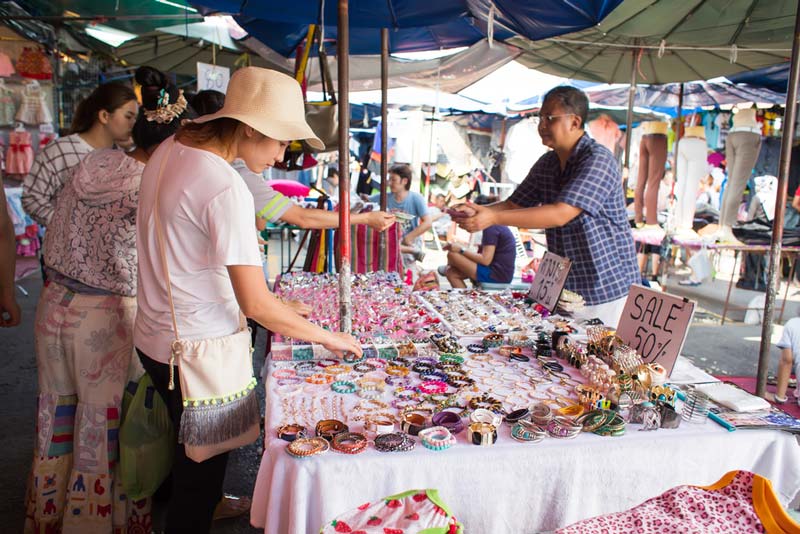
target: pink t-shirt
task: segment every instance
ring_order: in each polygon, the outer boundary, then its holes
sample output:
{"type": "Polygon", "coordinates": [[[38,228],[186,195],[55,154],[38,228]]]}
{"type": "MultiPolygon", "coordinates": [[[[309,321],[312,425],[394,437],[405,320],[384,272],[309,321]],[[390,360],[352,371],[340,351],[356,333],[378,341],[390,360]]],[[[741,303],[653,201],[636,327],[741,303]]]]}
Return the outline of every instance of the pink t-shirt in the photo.
{"type": "Polygon", "coordinates": [[[168,156],[164,168],[159,199],[159,213],[164,234],[166,252],[179,333],[182,339],[198,339],[225,336],[235,332],[239,325],[239,309],[226,266],[233,265],[261,266],[255,225],[253,198],[238,173],[222,158],[207,151],[188,147],[170,139],[162,143],[150,159],[142,175],[137,222],[137,246],[139,263],[137,300],[138,308],[134,332],[134,345],[156,361],[168,362],[171,342],[175,340],[153,216],[157,175],[163,159],[168,156]]]}

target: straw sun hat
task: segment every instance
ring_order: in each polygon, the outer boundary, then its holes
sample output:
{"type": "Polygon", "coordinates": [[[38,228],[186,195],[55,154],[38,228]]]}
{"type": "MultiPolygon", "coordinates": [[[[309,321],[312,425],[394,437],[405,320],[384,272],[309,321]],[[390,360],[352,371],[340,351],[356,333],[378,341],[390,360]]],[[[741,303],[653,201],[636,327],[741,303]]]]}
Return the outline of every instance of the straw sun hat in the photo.
{"type": "Polygon", "coordinates": [[[257,67],[245,67],[236,71],[230,79],[223,107],[215,113],[196,118],[193,122],[202,123],[224,117],[236,119],[250,126],[262,134],[279,141],[305,140],[312,148],[321,150],[326,147],[305,121],[305,106],[300,86],[295,79],[279,72],[257,67]]]}

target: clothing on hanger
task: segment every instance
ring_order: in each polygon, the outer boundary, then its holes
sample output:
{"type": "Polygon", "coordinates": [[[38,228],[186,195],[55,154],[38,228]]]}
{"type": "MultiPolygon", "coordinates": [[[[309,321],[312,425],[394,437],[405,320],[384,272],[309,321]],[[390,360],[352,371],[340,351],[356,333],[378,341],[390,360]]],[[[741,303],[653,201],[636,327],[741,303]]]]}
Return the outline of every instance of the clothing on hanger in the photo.
{"type": "Polygon", "coordinates": [[[9,147],[6,156],[6,174],[16,174],[27,175],[31,168],[33,161],[33,152],[31,144],[31,136],[30,132],[24,131],[13,131],[9,133],[9,147]]]}
{"type": "Polygon", "coordinates": [[[21,105],[16,115],[16,120],[29,124],[40,124],[52,122],[52,116],[45,100],[45,94],[41,87],[38,83],[30,83],[23,89],[21,105]]]}
{"type": "Polygon", "coordinates": [[[7,54],[0,52],[0,76],[5,77],[11,76],[16,72],[13,66],[10,58],[7,54]]]}
{"type": "Polygon", "coordinates": [[[25,47],[17,60],[17,69],[20,75],[27,78],[42,80],[48,80],[52,79],[52,67],[49,59],[45,53],[39,48],[25,47]]]}
{"type": "Polygon", "coordinates": [[[5,84],[0,77],[0,126],[7,126],[14,123],[16,110],[14,98],[14,91],[5,85],[5,84]]]}

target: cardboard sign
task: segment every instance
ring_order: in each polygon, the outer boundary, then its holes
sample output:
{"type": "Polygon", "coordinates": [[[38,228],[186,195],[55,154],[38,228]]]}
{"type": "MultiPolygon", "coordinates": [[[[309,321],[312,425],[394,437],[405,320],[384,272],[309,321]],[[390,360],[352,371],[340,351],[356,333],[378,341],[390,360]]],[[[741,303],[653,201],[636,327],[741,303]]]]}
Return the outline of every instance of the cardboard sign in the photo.
{"type": "Polygon", "coordinates": [[[215,90],[225,93],[230,79],[230,69],[227,67],[223,67],[205,63],[197,62],[197,81],[198,91],[209,90],[215,90]]]}
{"type": "Polygon", "coordinates": [[[571,260],[562,257],[552,253],[546,252],[540,263],[529,292],[529,297],[552,312],[556,309],[557,304],[566,281],[571,265],[571,260]]]}
{"type": "Polygon", "coordinates": [[[638,352],[646,363],[659,363],[665,368],[669,376],[685,341],[688,330],[695,308],[695,302],[690,300],[640,286],[634,284],[630,290],[617,330],[617,335],[627,344],[638,352]]]}

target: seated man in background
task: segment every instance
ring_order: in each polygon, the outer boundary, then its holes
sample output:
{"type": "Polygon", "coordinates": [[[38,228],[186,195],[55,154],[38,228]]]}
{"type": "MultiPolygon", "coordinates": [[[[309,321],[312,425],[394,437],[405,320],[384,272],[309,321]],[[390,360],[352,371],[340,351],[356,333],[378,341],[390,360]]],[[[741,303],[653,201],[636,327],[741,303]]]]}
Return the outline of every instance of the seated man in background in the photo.
{"type": "MultiPolygon", "coordinates": [[[[796,377],[800,371],[800,317],[795,317],[786,322],[780,341],[777,343],[777,347],[781,349],[776,380],[776,393],[767,393],[767,400],[779,404],[785,403],[788,399],[787,393],[790,377],[793,371],[796,377]]],[[[800,404],[800,397],[798,397],[798,389],[795,387],[794,401],[800,404]]]]}
{"type": "MultiPolygon", "coordinates": [[[[469,278],[474,283],[510,283],[514,275],[516,254],[515,241],[512,233],[507,226],[493,225],[483,229],[479,253],[467,251],[463,245],[456,243],[448,243],[444,248],[448,250],[447,265],[440,267],[438,271],[447,278],[453,288],[466,288],[465,280],[469,278]]],[[[475,200],[475,204],[486,205],[497,200],[481,195],[475,200]]]]}

